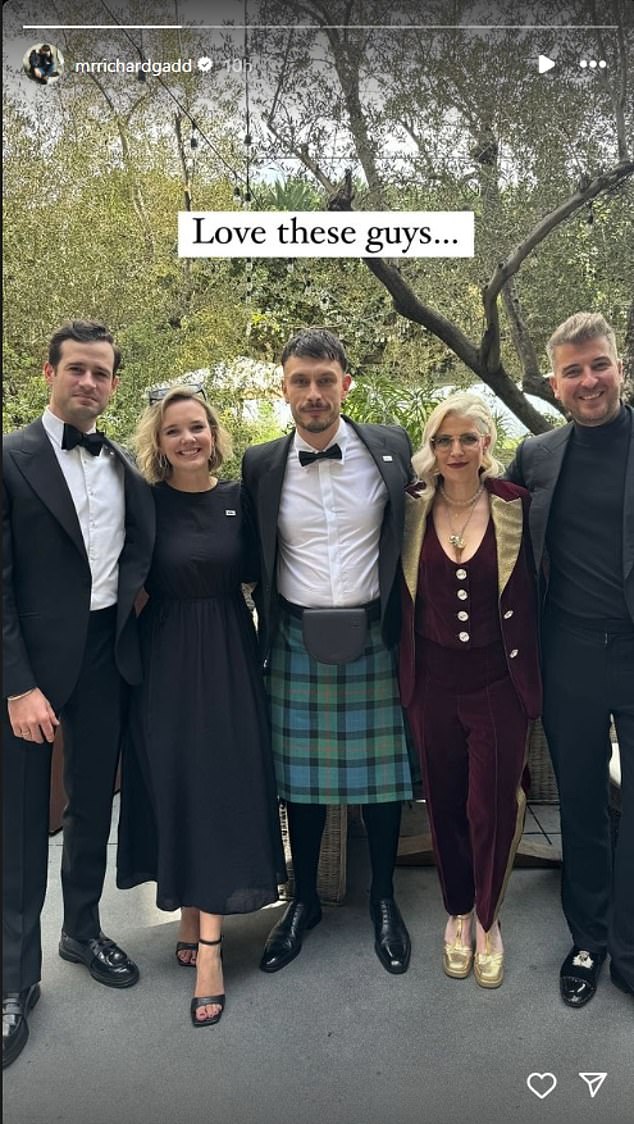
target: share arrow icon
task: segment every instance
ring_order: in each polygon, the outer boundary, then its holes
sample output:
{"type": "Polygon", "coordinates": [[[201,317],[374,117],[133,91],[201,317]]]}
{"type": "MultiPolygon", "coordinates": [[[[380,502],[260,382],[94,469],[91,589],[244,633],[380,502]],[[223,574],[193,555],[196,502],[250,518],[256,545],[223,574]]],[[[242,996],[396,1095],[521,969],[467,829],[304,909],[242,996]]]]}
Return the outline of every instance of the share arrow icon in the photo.
{"type": "Polygon", "coordinates": [[[602,1085],[607,1076],[607,1072],[599,1072],[595,1073],[589,1072],[587,1073],[579,1073],[579,1077],[587,1084],[591,1098],[594,1098],[602,1085]]]}

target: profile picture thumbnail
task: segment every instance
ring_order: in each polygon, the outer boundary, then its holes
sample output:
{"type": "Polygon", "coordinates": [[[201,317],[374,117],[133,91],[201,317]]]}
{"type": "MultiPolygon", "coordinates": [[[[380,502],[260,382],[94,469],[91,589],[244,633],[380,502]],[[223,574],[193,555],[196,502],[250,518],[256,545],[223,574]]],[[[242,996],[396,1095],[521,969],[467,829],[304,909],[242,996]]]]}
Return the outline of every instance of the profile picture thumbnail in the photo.
{"type": "Polygon", "coordinates": [[[64,71],[64,61],[61,51],[55,45],[43,42],[34,45],[25,53],[23,60],[23,67],[25,72],[30,79],[40,84],[46,85],[59,79],[64,71]]]}

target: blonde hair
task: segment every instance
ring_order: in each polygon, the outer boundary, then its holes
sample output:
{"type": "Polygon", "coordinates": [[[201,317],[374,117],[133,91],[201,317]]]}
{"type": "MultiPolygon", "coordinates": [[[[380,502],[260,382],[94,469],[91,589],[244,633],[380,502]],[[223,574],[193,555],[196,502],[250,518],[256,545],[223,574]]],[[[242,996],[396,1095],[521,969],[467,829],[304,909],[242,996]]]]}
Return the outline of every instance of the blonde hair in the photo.
{"type": "Polygon", "coordinates": [[[553,369],[555,362],[555,348],[567,344],[581,344],[602,337],[606,338],[610,355],[616,362],[618,359],[615,332],[601,313],[580,312],[571,316],[556,328],[546,345],[547,354],[553,369]]]}
{"type": "Polygon", "coordinates": [[[438,464],[431,440],[439,431],[447,416],[453,414],[473,422],[480,434],[489,436],[491,440],[488,448],[483,451],[480,479],[483,480],[490,476],[497,476],[504,468],[493,456],[497,433],[495,423],[489,407],[483,399],[476,395],[460,391],[449,396],[435,407],[427,420],[423,433],[421,445],[412,458],[412,463],[418,477],[428,489],[435,490],[439,474],[438,464]]]}
{"type": "Polygon", "coordinates": [[[172,470],[167,459],[160,453],[159,438],[166,411],[174,402],[192,399],[199,403],[205,412],[214,441],[214,449],[208,465],[210,473],[219,468],[232,452],[231,437],[220,424],[217,414],[194,388],[186,386],[177,386],[172,388],[158,401],[147,407],[139,420],[133,439],[133,443],[137,456],[137,466],[149,484],[155,484],[168,478],[172,470]]]}

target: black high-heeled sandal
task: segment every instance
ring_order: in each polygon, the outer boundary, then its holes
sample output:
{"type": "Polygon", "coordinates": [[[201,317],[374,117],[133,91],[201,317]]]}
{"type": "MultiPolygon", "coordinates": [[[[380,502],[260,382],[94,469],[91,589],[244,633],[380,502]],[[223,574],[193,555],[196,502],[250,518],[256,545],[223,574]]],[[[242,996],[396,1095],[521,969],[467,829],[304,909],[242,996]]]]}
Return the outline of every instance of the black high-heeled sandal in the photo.
{"type": "MultiPolygon", "coordinates": [[[[194,996],[191,1001],[190,1010],[192,1022],[195,1027],[202,1027],[214,1025],[220,1021],[225,1005],[225,993],[219,995],[203,997],[194,996]],[[221,1009],[214,1015],[201,1020],[196,1018],[196,1012],[206,1005],[217,1005],[221,1009]]],[[[224,939],[222,935],[218,940],[210,941],[200,938],[198,943],[203,945],[212,946],[220,945],[224,939]]],[[[220,958],[222,962],[222,948],[220,951],[220,958]]]]}
{"type": "Polygon", "coordinates": [[[192,952],[197,951],[198,946],[198,942],[194,942],[178,941],[176,945],[175,954],[178,964],[183,967],[187,968],[196,966],[196,961],[191,959],[186,961],[180,958],[179,953],[183,951],[188,951],[192,952]]]}

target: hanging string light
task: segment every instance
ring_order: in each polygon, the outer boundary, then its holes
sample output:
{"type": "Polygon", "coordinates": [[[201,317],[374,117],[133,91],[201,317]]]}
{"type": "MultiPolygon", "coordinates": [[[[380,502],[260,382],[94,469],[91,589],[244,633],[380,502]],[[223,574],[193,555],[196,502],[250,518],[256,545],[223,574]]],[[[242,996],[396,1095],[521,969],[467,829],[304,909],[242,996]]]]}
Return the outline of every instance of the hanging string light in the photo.
{"type": "MultiPolygon", "coordinates": [[[[192,127],[192,140],[190,144],[192,149],[198,147],[200,139],[209,150],[223,166],[231,176],[235,184],[233,195],[236,200],[242,198],[240,187],[240,183],[244,178],[241,172],[228,163],[223,154],[212,142],[206,134],[195,121],[188,109],[181,102],[160,74],[152,74],[153,81],[160,85],[182,114],[189,120],[192,127]],[[193,138],[194,129],[199,136],[193,138]]],[[[105,0],[101,0],[101,4],[114,24],[120,27],[122,33],[136,52],[142,62],[146,60],[141,32],[140,42],[136,42],[117,16],[110,8],[105,0]]],[[[137,77],[140,82],[147,82],[148,76],[143,70],[137,70],[137,77]]],[[[251,194],[250,186],[246,185],[250,196],[251,194]]]]}

